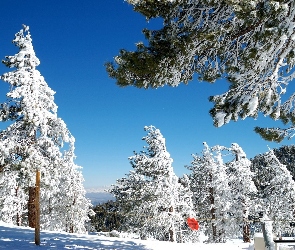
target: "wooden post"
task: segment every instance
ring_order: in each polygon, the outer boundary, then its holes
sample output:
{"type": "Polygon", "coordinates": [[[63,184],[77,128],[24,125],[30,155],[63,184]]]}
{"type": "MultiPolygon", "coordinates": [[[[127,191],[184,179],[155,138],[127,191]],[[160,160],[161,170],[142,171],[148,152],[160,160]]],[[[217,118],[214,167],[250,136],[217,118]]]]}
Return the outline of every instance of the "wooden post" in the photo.
{"type": "Polygon", "coordinates": [[[28,219],[29,227],[34,228],[36,227],[36,210],[35,206],[36,202],[36,187],[29,187],[29,192],[28,209],[28,219]]]}
{"type": "Polygon", "coordinates": [[[36,178],[35,195],[35,214],[36,218],[35,229],[35,243],[36,245],[40,245],[40,202],[39,204],[40,198],[40,172],[38,169],[36,172],[36,178]]]}

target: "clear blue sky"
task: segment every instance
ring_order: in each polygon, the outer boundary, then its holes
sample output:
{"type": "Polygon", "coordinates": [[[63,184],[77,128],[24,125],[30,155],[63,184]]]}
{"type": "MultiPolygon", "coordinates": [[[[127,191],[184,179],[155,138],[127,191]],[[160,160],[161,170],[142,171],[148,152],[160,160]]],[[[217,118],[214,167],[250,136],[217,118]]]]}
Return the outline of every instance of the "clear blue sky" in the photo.
{"type": "MultiPolygon", "coordinates": [[[[82,166],[86,188],[103,186],[115,183],[116,179],[123,177],[131,168],[128,157],[133,155],[133,151],[140,151],[145,144],[141,139],[145,134],[143,127],[147,125],[153,125],[160,129],[166,140],[167,148],[174,160],[175,173],[180,176],[188,171],[183,166],[189,165],[192,159],[191,153],[199,153],[203,150],[202,142],[206,141],[209,146],[220,145],[229,146],[233,142],[239,143],[249,158],[268,150],[267,145],[271,148],[292,143],[292,141],[285,141],[281,144],[266,142],[253,132],[254,126],[281,126],[281,123],[273,121],[260,115],[257,121],[250,118],[243,121],[233,122],[220,128],[215,128],[208,112],[212,105],[207,99],[211,95],[221,93],[227,89],[227,83],[221,80],[213,84],[201,83],[196,80],[176,88],[166,87],[153,90],[136,89],[132,87],[121,88],[116,85],[114,80],[109,78],[105,70],[104,63],[113,60],[121,48],[135,50],[135,43],[143,40],[141,29],[154,27],[156,23],[147,23],[144,17],[133,11],[131,6],[122,0],[26,0],[5,1],[1,2],[0,31],[0,58],[4,59],[5,55],[14,55],[18,49],[11,43],[15,33],[21,29],[23,24],[29,25],[35,51],[42,64],[38,68],[50,87],[56,92],[55,101],[59,107],[58,114],[65,122],[76,139],[76,163],[82,166]]],[[[8,85],[0,81],[0,102],[5,101],[8,85]]],[[[0,74],[9,71],[4,65],[0,65],[0,74]]]]}

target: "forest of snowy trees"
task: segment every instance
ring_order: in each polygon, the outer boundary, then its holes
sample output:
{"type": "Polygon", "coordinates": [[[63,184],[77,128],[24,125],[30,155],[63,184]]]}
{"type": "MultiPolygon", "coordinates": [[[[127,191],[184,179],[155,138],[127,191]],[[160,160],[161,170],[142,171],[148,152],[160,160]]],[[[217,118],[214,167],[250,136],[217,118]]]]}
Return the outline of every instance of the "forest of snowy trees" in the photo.
{"type": "MultiPolygon", "coordinates": [[[[114,78],[119,86],[134,86],[140,88],[158,88],[166,85],[177,86],[182,83],[189,84],[195,74],[200,81],[214,82],[220,78],[225,78],[229,83],[229,89],[225,93],[209,97],[214,106],[210,111],[215,126],[219,127],[230,122],[249,117],[257,118],[260,113],[291,126],[287,128],[266,128],[256,127],[255,131],[267,140],[281,142],[285,137],[292,138],[295,130],[294,93],[282,100],[288,85],[295,77],[294,67],[295,63],[294,57],[295,1],[254,0],[250,1],[233,1],[200,0],[196,1],[178,0],[151,1],[145,0],[127,0],[135,11],[145,16],[147,20],[155,19],[162,20],[162,26],[156,30],[142,29],[147,41],[137,43],[135,51],[120,50],[114,61],[105,64],[110,77],[114,78]]],[[[248,243],[253,225],[253,218],[258,218],[262,214],[272,220],[275,232],[289,231],[294,218],[294,169],[292,156],[285,153],[293,149],[283,148],[276,151],[272,150],[249,161],[239,144],[233,143],[230,147],[218,146],[209,147],[205,142],[202,155],[193,155],[193,160],[188,168],[190,174],[178,179],[177,185],[182,188],[190,187],[189,196],[181,208],[192,206],[189,210],[192,215],[198,218],[209,242],[223,242],[232,237],[242,236],[244,241],[248,243]]],[[[163,189],[162,183],[157,181],[168,177],[159,170],[156,176],[141,171],[142,160],[150,166],[163,168],[158,157],[158,151],[147,150],[130,158],[133,170],[124,178],[118,180],[111,190],[117,199],[119,212],[133,215],[137,220],[139,215],[137,210],[132,211],[121,202],[122,197],[132,199],[139,211],[150,211],[148,205],[154,198],[150,196],[147,187],[163,189]],[[138,183],[141,189],[134,188],[134,183],[138,183]]],[[[186,236],[181,226],[182,220],[172,218],[183,210],[176,208],[180,190],[176,190],[172,199],[174,203],[166,205],[165,209],[158,209],[153,217],[165,218],[166,214],[170,214],[169,220],[161,224],[162,230],[171,241],[195,240],[186,236]],[[178,233],[182,237],[174,238],[178,233]]],[[[147,224],[151,227],[149,217],[140,217],[140,223],[136,220],[132,221],[134,228],[127,227],[133,232],[141,231],[147,224]]],[[[156,145],[163,143],[162,135],[154,128],[150,132],[157,131],[159,141],[156,145]]],[[[176,187],[171,187],[173,182],[165,181],[171,191],[176,187]]],[[[147,139],[148,148],[157,149],[147,139]]],[[[153,236],[160,239],[163,235],[159,233],[153,236]]],[[[158,231],[157,219],[154,232],[158,231]]],[[[164,158],[162,164],[169,165],[164,158]]],[[[163,199],[160,194],[156,202],[163,199]]],[[[122,225],[130,222],[128,218],[122,225]]]]}
{"type": "Polygon", "coordinates": [[[153,126],[144,127],[147,134],[143,139],[147,144],[143,150],[129,158],[132,169],[126,176],[118,180],[109,191],[114,195],[116,201],[111,201],[98,205],[94,209],[96,215],[91,218],[93,227],[103,231],[117,230],[137,235],[142,239],[152,238],[158,240],[182,242],[195,242],[199,240],[200,233],[206,234],[208,242],[224,242],[233,238],[242,238],[244,242],[250,242],[255,232],[261,232],[261,226],[260,222],[262,215],[267,216],[273,223],[273,233],[289,235],[293,233],[295,197],[295,165],[293,161],[295,146],[285,146],[256,156],[252,159],[248,159],[244,151],[236,142],[228,147],[218,145],[210,147],[204,142],[204,150],[199,154],[192,154],[192,162],[187,168],[190,172],[180,177],[175,176],[172,165],[173,161],[166,148],[165,139],[159,130],[153,126]],[[200,226],[199,230],[190,229],[187,218],[195,218],[200,226]]]}

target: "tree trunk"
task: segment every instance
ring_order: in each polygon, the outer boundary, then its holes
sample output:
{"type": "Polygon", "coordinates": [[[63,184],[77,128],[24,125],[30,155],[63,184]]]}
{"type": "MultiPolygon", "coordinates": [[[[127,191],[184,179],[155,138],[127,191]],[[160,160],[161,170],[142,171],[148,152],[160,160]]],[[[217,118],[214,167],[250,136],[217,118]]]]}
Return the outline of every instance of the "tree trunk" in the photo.
{"type": "Polygon", "coordinates": [[[216,221],[216,216],[215,211],[216,211],[214,207],[214,202],[213,189],[214,188],[210,187],[210,200],[211,208],[210,210],[212,222],[211,221],[212,227],[213,241],[216,242],[217,238],[217,232],[216,223],[215,225],[216,221]]]}
{"type": "MultiPolygon", "coordinates": [[[[72,220],[71,220],[67,223],[69,223],[69,231],[70,233],[74,233],[74,225],[72,220]]],[[[76,202],[76,198],[74,198],[72,205],[73,206],[74,206],[76,202]]]]}
{"type": "Polygon", "coordinates": [[[251,241],[250,236],[250,224],[247,217],[248,212],[248,208],[247,203],[245,197],[242,201],[243,211],[243,242],[248,243],[252,242],[251,241]]]}
{"type": "Polygon", "coordinates": [[[35,228],[36,224],[36,220],[35,207],[35,198],[36,192],[35,187],[29,187],[29,193],[28,210],[28,219],[29,227],[34,228],[35,228]]]}
{"type": "Polygon", "coordinates": [[[246,215],[247,215],[247,212],[246,207],[243,212],[243,242],[248,243],[252,242],[251,241],[250,236],[250,225],[248,219],[246,215]]]}
{"type": "Polygon", "coordinates": [[[35,243],[36,245],[40,245],[40,173],[39,169],[36,173],[36,177],[35,194],[35,243]]]}
{"type": "MultiPolygon", "coordinates": [[[[210,201],[211,207],[210,211],[211,215],[212,234],[213,241],[216,242],[217,238],[217,230],[215,222],[216,222],[216,213],[215,215],[216,210],[214,206],[214,191],[213,187],[209,187],[210,201]]],[[[209,182],[212,183],[212,178],[213,180],[212,174],[211,172],[209,175],[209,182]]]]}
{"type": "Polygon", "coordinates": [[[250,243],[251,242],[250,237],[250,227],[249,222],[245,221],[244,220],[243,229],[243,242],[248,243],[250,243]]]}
{"type": "MultiPolygon", "coordinates": [[[[21,214],[20,216],[19,211],[17,211],[16,218],[16,225],[19,226],[21,225],[21,214]]],[[[18,196],[18,192],[19,186],[15,189],[15,196],[17,197],[18,196]]]]}
{"type": "MultiPolygon", "coordinates": [[[[169,227],[169,232],[170,240],[171,242],[175,242],[176,241],[175,236],[175,230],[174,225],[171,225],[170,229],[169,227]]],[[[172,213],[174,210],[172,206],[169,208],[169,212],[172,213]]]]}

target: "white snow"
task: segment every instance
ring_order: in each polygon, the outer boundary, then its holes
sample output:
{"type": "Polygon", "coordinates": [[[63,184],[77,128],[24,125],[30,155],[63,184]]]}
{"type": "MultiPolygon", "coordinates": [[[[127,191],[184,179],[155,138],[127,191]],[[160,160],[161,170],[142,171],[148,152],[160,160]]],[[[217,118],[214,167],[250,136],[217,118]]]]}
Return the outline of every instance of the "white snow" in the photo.
{"type": "MultiPolygon", "coordinates": [[[[212,244],[196,243],[192,244],[186,243],[186,244],[146,240],[142,240],[123,238],[110,237],[94,235],[74,234],[59,232],[41,231],[41,250],[54,249],[79,249],[96,250],[100,249],[109,250],[119,249],[130,250],[146,250],[150,249],[163,250],[167,249],[172,250],[194,250],[198,249],[205,250],[249,250],[254,250],[253,243],[243,243],[241,239],[229,241],[228,243],[218,243],[212,244]]],[[[23,227],[19,227],[1,222],[0,223],[0,249],[26,250],[29,249],[39,249],[34,243],[34,229],[23,227]]]]}
{"type": "Polygon", "coordinates": [[[222,127],[220,126],[224,125],[225,122],[224,122],[226,115],[226,113],[222,111],[218,112],[215,116],[216,124],[217,122],[217,127],[222,127]]]}
{"type": "Polygon", "coordinates": [[[249,110],[249,115],[254,115],[257,109],[259,102],[258,97],[256,96],[250,99],[248,108],[249,110]]]}

